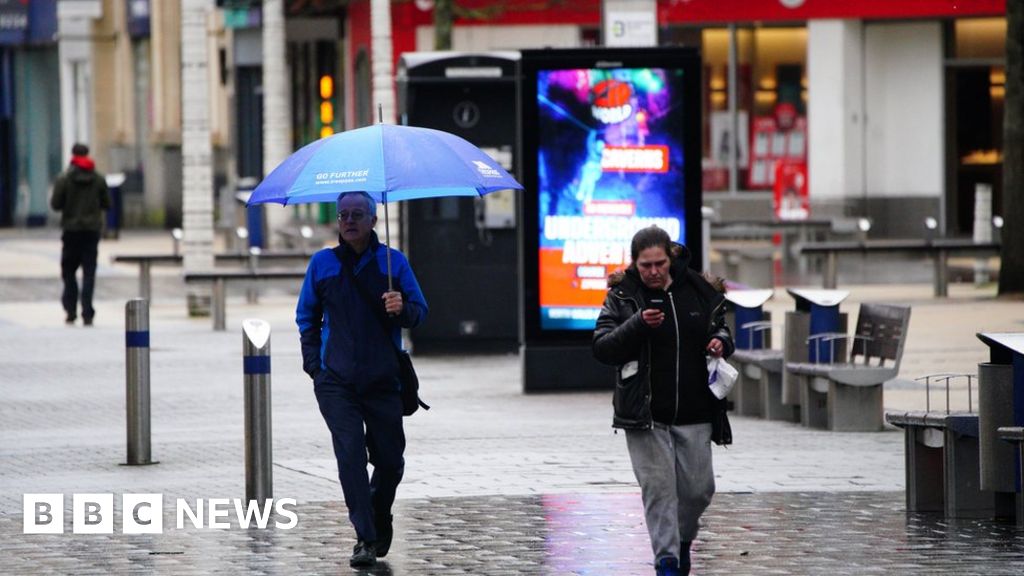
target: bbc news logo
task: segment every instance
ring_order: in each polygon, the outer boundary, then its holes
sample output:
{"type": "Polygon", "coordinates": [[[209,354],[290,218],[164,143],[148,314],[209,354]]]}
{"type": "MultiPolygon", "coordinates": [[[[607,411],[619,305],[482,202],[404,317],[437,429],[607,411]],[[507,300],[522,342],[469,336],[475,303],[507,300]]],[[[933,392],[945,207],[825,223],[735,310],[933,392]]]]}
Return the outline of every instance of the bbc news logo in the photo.
{"type": "MultiPolygon", "coordinates": [[[[186,528],[186,524],[199,529],[228,529],[232,527],[229,519],[233,511],[238,527],[266,529],[273,522],[274,528],[286,530],[297,527],[298,517],[294,509],[296,501],[290,498],[269,499],[263,504],[253,500],[247,502],[237,498],[232,499],[222,498],[198,499],[193,503],[178,497],[175,504],[177,530],[186,528]]],[[[164,502],[162,494],[126,494],[121,495],[120,525],[122,534],[162,534],[164,530],[164,502]]],[[[115,518],[114,494],[83,493],[72,495],[72,534],[113,534],[115,518]]],[[[61,534],[65,532],[64,511],[64,494],[23,494],[23,532],[27,534],[61,534]]]]}

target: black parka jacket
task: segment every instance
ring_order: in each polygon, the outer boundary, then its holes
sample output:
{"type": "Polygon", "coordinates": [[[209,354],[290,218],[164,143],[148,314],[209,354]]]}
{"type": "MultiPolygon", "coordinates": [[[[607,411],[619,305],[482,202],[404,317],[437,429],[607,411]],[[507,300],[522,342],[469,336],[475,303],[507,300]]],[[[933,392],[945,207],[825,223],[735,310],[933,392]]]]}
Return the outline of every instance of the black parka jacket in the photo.
{"type": "Polygon", "coordinates": [[[112,202],[110,193],[103,175],[93,170],[88,170],[72,165],[58,177],[54,185],[51,206],[54,210],[62,212],[61,219],[62,229],[68,231],[85,231],[100,232],[103,227],[104,210],[111,208],[112,202]]]}
{"type": "MultiPolygon", "coordinates": [[[[614,414],[613,427],[626,429],[650,429],[653,423],[650,402],[651,396],[649,327],[644,323],[640,312],[647,307],[643,296],[642,281],[634,268],[613,274],[609,279],[609,289],[594,332],[592,344],[594,356],[599,362],[617,367],[616,384],[613,398],[614,414]]],[[[670,272],[674,282],[688,282],[695,288],[709,322],[707,329],[707,341],[717,337],[724,345],[723,358],[733,354],[734,345],[731,333],[725,321],[725,297],[699,274],[688,267],[690,253],[684,246],[674,245],[670,272]]],[[[716,403],[716,413],[711,418],[718,436],[715,441],[720,444],[731,444],[731,433],[728,438],[721,437],[724,432],[721,428],[727,403],[723,400],[716,403]]]]}

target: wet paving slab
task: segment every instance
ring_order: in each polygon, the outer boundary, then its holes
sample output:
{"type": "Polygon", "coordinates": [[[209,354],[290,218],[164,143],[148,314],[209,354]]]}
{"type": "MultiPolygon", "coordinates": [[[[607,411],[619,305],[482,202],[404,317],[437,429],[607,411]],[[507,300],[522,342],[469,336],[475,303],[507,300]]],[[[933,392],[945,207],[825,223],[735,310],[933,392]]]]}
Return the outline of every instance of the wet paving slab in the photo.
{"type": "MultiPolygon", "coordinates": [[[[489,496],[403,500],[396,503],[396,538],[390,554],[373,569],[352,570],[347,563],[354,537],[341,502],[299,503],[294,509],[300,521],[293,529],[278,528],[242,529],[234,519],[230,529],[177,528],[174,509],[165,510],[165,532],[157,535],[122,535],[120,520],[114,521],[114,534],[98,535],[74,534],[47,535],[23,534],[21,515],[0,515],[0,572],[7,574],[207,574],[546,575],[652,575],[654,571],[638,493],[489,496]]],[[[693,550],[694,574],[723,575],[763,575],[960,574],[999,575],[1024,574],[1024,530],[1011,522],[994,520],[948,520],[936,515],[906,513],[902,492],[792,493],[719,493],[702,520],[702,530],[693,550]]]]}

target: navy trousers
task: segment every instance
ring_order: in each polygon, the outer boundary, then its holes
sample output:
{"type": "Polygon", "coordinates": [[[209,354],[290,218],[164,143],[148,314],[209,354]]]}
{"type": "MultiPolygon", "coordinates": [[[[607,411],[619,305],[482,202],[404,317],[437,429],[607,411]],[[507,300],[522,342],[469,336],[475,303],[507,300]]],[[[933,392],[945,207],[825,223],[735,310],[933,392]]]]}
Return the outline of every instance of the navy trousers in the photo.
{"type": "Polygon", "coordinates": [[[390,514],[398,486],[404,474],[404,457],[405,439],[403,426],[401,397],[396,384],[377,382],[360,391],[353,385],[338,382],[329,374],[320,374],[316,380],[315,392],[321,413],[331,433],[339,472],[339,477],[350,519],[359,539],[369,542],[376,541],[375,517],[390,514]],[[367,462],[373,466],[372,479],[367,473],[367,462]]]}
{"type": "Polygon", "coordinates": [[[62,249],[61,262],[62,276],[64,287],[62,297],[62,303],[68,318],[74,320],[77,316],[77,309],[79,297],[79,289],[76,277],[77,268],[81,267],[83,272],[81,299],[82,317],[86,319],[92,319],[95,313],[92,305],[97,263],[98,244],[100,239],[100,233],[93,231],[64,231],[62,237],[62,249]]]}

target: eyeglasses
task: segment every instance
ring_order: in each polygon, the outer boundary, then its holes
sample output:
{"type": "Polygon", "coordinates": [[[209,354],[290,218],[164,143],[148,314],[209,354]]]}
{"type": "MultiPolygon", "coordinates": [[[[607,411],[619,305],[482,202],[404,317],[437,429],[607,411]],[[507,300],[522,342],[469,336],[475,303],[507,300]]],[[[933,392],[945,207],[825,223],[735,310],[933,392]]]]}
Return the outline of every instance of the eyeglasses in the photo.
{"type": "Polygon", "coordinates": [[[366,212],[356,210],[351,212],[343,211],[338,213],[338,221],[344,221],[359,222],[366,218],[367,214],[366,212]]]}

